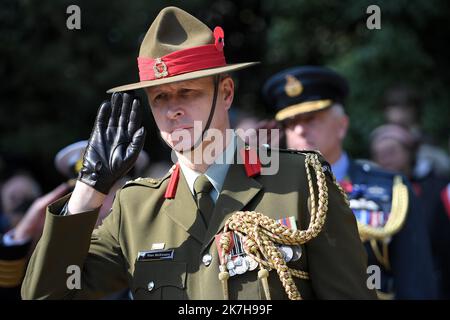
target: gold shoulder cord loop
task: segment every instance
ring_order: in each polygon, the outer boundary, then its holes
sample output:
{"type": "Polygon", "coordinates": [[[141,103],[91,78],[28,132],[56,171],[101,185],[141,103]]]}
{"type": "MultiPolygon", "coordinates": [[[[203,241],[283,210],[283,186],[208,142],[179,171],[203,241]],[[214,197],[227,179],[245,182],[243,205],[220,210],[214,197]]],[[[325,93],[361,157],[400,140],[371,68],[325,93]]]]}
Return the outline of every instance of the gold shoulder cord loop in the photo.
{"type": "Polygon", "coordinates": [[[380,252],[378,241],[374,239],[370,239],[370,244],[373,252],[376,258],[379,262],[386,270],[390,270],[390,265],[388,248],[388,244],[386,241],[382,241],[381,245],[382,247],[383,252],[380,252]]]}
{"type": "MultiPolygon", "coordinates": [[[[409,202],[408,191],[407,187],[403,182],[401,176],[395,176],[394,178],[393,187],[391,209],[388,219],[384,227],[378,228],[363,224],[358,221],[357,223],[360,236],[362,241],[373,240],[383,240],[397,233],[403,226],[405,222],[407,214],[409,202]]],[[[334,182],[346,200],[347,204],[349,204],[347,196],[341,186],[335,181],[334,182]]]]}
{"type": "Polygon", "coordinates": [[[402,181],[402,177],[397,175],[394,178],[392,196],[392,200],[391,211],[384,227],[378,228],[363,224],[358,222],[358,227],[361,239],[365,241],[370,239],[381,240],[388,238],[398,232],[403,226],[405,222],[407,214],[409,201],[408,196],[408,190],[406,185],[402,181]]]}
{"type": "Polygon", "coordinates": [[[261,281],[266,299],[271,299],[268,282],[269,270],[275,269],[290,300],[301,300],[302,298],[293,278],[294,277],[309,280],[309,273],[288,267],[281,254],[275,244],[294,245],[302,245],[314,238],[320,233],[325,222],[328,205],[328,191],[325,174],[322,170],[322,166],[317,154],[306,154],[305,165],[309,189],[309,195],[311,199],[310,220],[307,230],[293,230],[258,212],[252,211],[237,211],[227,220],[219,242],[222,251],[219,278],[222,284],[223,295],[225,300],[229,298],[227,281],[229,277],[226,266],[231,243],[231,235],[229,231],[232,231],[241,237],[245,253],[259,263],[260,269],[257,276],[261,281]],[[317,204],[311,174],[311,167],[316,175],[318,194],[317,204]]]}
{"type": "MultiPolygon", "coordinates": [[[[407,186],[403,182],[401,176],[395,175],[393,182],[391,211],[384,227],[374,227],[361,223],[357,221],[358,228],[360,237],[363,242],[369,241],[372,250],[377,260],[386,270],[390,270],[391,268],[389,257],[388,244],[387,240],[395,234],[400,231],[404,224],[406,219],[409,203],[409,199],[407,186]],[[379,241],[381,246],[381,250],[380,251],[379,241]]],[[[392,299],[393,295],[384,293],[378,290],[377,292],[380,299],[392,299]]],[[[340,185],[336,182],[335,182],[341,192],[345,197],[348,205],[348,199],[346,194],[340,185]]]]}
{"type": "MultiPolygon", "coordinates": [[[[405,222],[407,214],[409,202],[408,190],[406,185],[403,182],[401,176],[396,175],[394,178],[393,183],[391,211],[387,221],[384,227],[378,228],[363,224],[357,221],[358,228],[360,237],[363,242],[368,241],[377,260],[386,270],[390,270],[391,268],[389,257],[388,244],[387,239],[402,229],[405,222]],[[382,252],[380,250],[378,243],[381,240],[382,252]]],[[[380,299],[391,299],[392,295],[377,291],[378,295],[380,299]]],[[[348,206],[349,204],[347,195],[334,178],[334,181],[338,188],[345,198],[348,206]]]]}

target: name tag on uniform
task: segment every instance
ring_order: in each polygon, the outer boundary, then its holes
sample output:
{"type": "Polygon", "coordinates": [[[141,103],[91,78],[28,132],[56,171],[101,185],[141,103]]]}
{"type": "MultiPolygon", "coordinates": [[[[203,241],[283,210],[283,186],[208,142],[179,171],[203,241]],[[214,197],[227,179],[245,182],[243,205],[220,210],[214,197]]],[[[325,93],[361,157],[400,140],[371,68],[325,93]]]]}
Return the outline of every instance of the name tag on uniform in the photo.
{"type": "Polygon", "coordinates": [[[168,250],[158,250],[142,251],[138,252],[138,255],[137,260],[140,261],[152,261],[169,260],[173,260],[174,256],[174,251],[175,250],[172,249],[168,250]]]}

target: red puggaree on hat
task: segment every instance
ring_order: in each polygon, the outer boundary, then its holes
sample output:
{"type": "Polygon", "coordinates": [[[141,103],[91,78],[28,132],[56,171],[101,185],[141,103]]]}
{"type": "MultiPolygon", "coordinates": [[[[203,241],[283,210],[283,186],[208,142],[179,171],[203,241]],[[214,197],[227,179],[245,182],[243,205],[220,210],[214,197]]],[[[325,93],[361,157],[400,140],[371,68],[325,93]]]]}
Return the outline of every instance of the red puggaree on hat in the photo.
{"type": "Polygon", "coordinates": [[[227,64],[224,54],[224,32],[221,27],[216,27],[213,32],[202,22],[188,13],[176,7],[167,7],[160,12],[150,27],[141,45],[139,55],[137,59],[140,81],[135,83],[112,88],[107,93],[124,91],[155,86],[174,82],[194,79],[234,71],[251,66],[258,62],[252,62],[232,64],[227,64]]]}

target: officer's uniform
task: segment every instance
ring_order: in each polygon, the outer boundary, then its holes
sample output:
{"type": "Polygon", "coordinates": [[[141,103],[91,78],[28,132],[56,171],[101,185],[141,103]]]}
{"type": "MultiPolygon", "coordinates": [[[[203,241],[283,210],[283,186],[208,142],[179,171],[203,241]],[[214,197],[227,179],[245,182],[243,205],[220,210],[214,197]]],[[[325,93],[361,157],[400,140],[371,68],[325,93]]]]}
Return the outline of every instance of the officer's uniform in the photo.
{"type": "MultiPolygon", "coordinates": [[[[214,236],[222,231],[225,222],[234,212],[242,210],[254,210],[274,219],[281,219],[294,215],[298,228],[305,229],[309,222],[309,212],[306,199],[310,196],[305,171],[305,155],[301,153],[280,152],[280,169],[277,175],[248,177],[243,164],[230,164],[208,228],[202,222],[187,182],[181,171],[174,198],[165,198],[173,173],[159,180],[146,178],[132,181],[118,192],[111,214],[104,220],[104,224],[91,235],[97,216],[95,211],[62,217],[58,215],[68,197],[62,199],[49,207],[44,234],[33,255],[21,292],[25,298],[96,298],[129,286],[135,299],[224,299],[219,278],[219,258],[214,236]],[[82,266],[81,290],[68,290],[66,285],[68,265],[82,266]],[[147,258],[138,258],[139,253],[151,252],[154,247],[169,253],[171,258],[159,259],[150,254],[147,258]],[[293,172],[298,178],[293,180],[293,172]]],[[[366,257],[358,236],[354,217],[337,188],[327,173],[328,199],[328,211],[324,228],[315,239],[303,246],[300,259],[288,265],[297,269],[309,272],[310,280],[295,280],[302,297],[307,299],[318,298],[332,299],[337,298],[374,298],[373,292],[366,288],[366,257]]],[[[257,277],[258,269],[233,276],[228,281],[230,299],[258,299],[265,298],[261,284],[257,277]]],[[[271,270],[268,282],[272,299],[285,299],[286,295],[275,270],[271,270]]]]}
{"type": "Polygon", "coordinates": [[[433,266],[428,229],[418,201],[413,193],[409,184],[404,177],[381,169],[375,165],[366,161],[354,161],[350,160],[346,176],[340,182],[347,193],[350,201],[350,206],[360,224],[371,227],[360,232],[369,255],[369,265],[379,265],[381,272],[381,287],[378,293],[380,298],[413,299],[428,299],[436,297],[436,284],[433,270],[433,266]],[[385,228],[390,215],[392,220],[396,217],[403,221],[398,232],[383,232],[379,236],[376,231],[385,228]],[[394,190],[404,186],[408,188],[403,197],[394,190]],[[422,263],[411,263],[419,259],[422,263]],[[400,205],[394,204],[398,201],[400,205]],[[393,194],[398,194],[397,198],[393,194]]]}
{"type": "MultiPolygon", "coordinates": [[[[63,215],[68,196],[49,206],[43,235],[31,259],[22,288],[23,298],[97,298],[130,286],[134,299],[250,299],[347,298],[370,299],[376,294],[366,286],[366,255],[358,236],[355,218],[333,180],[329,166],[315,153],[279,152],[279,171],[274,175],[264,175],[264,166],[253,158],[257,151],[243,146],[243,141],[235,140],[236,144],[226,146],[226,157],[236,160],[227,166],[213,164],[204,175],[212,184],[215,189],[208,194],[215,203],[209,222],[205,223],[201,205],[194,201],[192,189],[193,173],[178,164],[163,178],[157,180],[148,178],[133,180],[117,192],[112,211],[99,228],[93,231],[97,215],[96,210],[72,215],[63,215]],[[81,267],[81,283],[78,289],[68,289],[68,270],[75,270],[73,266],[81,267]]],[[[170,7],[162,10],[150,28],[142,44],[138,61],[140,72],[140,82],[115,88],[110,91],[129,90],[230,72],[253,64],[249,63],[227,65],[223,53],[224,34],[220,27],[213,32],[196,18],[177,8],[170,7]]],[[[271,150],[273,158],[277,155],[277,150],[271,150]]],[[[217,76],[214,94],[217,95],[217,76]]]]}
{"type": "MultiPolygon", "coordinates": [[[[433,269],[429,237],[423,215],[407,181],[402,176],[382,170],[368,161],[362,162],[353,161],[343,152],[340,158],[332,165],[332,170],[349,199],[351,208],[358,221],[359,232],[367,250],[369,258],[368,264],[380,266],[381,282],[376,282],[376,278],[371,278],[377,286],[379,298],[396,299],[435,298],[436,288],[432,275],[433,269]]],[[[300,114],[322,110],[330,107],[336,103],[343,105],[349,90],[346,80],[328,68],[308,66],[288,69],[277,73],[266,82],[263,91],[267,101],[277,111],[276,119],[281,122],[300,114]]],[[[371,269],[371,274],[375,275],[377,269],[371,269]]]]}
{"type": "MultiPolygon", "coordinates": [[[[2,205],[0,201],[0,300],[20,300],[20,288],[25,272],[27,260],[29,256],[32,241],[28,239],[24,241],[15,241],[13,238],[13,227],[11,219],[1,211],[2,209],[2,205]]],[[[32,194],[25,195],[20,195],[23,199],[18,207],[14,208],[15,215],[23,215],[34,200],[39,194],[33,191],[32,194]]]]}

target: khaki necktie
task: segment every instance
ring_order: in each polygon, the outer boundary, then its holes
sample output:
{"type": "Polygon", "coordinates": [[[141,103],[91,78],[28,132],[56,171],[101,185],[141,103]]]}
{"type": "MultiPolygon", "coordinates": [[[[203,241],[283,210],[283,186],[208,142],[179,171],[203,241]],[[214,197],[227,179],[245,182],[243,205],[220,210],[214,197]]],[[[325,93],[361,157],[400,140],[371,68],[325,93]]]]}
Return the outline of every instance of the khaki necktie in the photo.
{"type": "Polygon", "coordinates": [[[211,183],[208,178],[204,175],[200,175],[194,182],[194,188],[195,196],[198,208],[202,216],[206,226],[208,226],[208,224],[212,215],[214,207],[214,203],[210,195],[210,193],[213,187],[211,183]]]}

